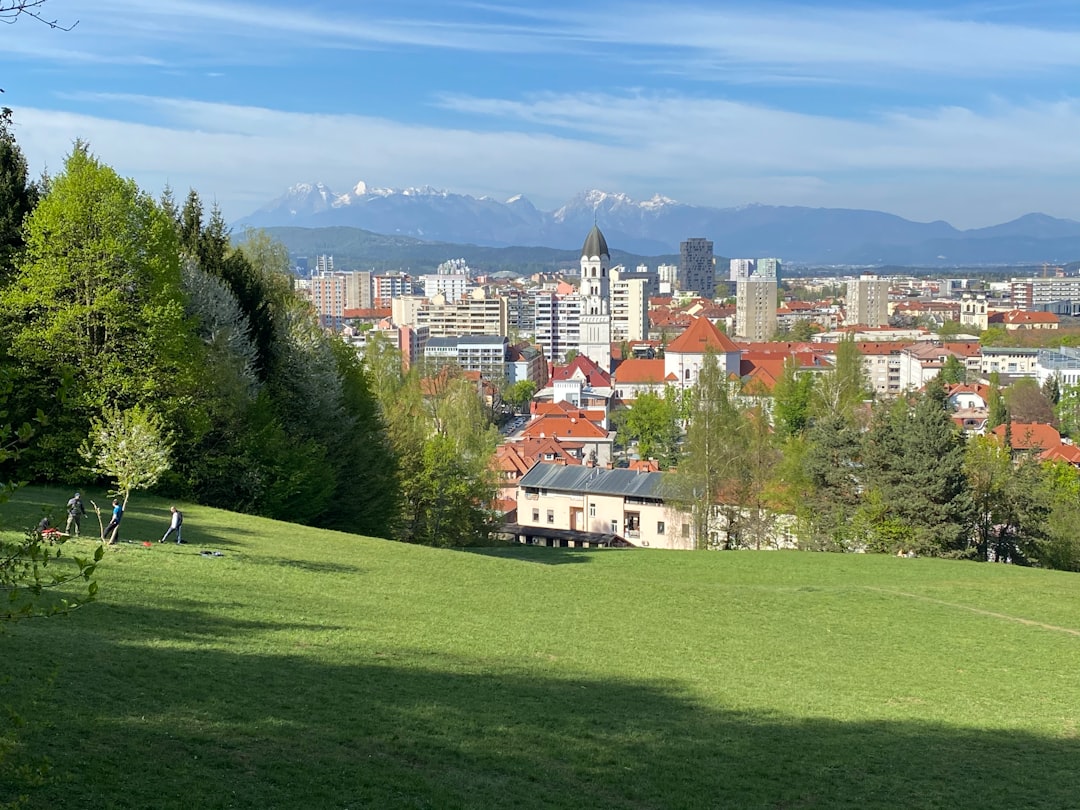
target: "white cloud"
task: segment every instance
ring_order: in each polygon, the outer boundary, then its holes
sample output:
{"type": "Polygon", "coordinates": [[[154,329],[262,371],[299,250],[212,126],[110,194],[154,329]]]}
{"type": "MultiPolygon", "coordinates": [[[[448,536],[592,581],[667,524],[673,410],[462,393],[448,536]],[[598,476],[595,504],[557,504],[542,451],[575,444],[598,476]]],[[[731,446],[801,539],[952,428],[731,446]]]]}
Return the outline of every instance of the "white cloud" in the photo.
{"type": "Polygon", "coordinates": [[[879,208],[922,219],[945,218],[959,226],[984,225],[1034,210],[1080,219],[1080,204],[1073,189],[1080,178],[1080,145],[1073,136],[1080,124],[1080,102],[1015,106],[1002,101],[986,113],[957,108],[887,113],[871,121],[855,122],[743,104],[682,97],[584,95],[543,97],[529,102],[457,97],[444,102],[483,121],[502,120],[502,132],[409,125],[376,117],[297,113],[176,99],[123,97],[135,116],[157,123],[135,123],[43,109],[20,109],[17,136],[33,165],[57,170],[73,139],[83,137],[103,160],[155,193],[168,181],[181,194],[190,186],[220,202],[228,219],[245,215],[296,182],[321,180],[342,191],[360,179],[383,186],[432,185],[460,192],[504,197],[522,191],[541,207],[553,208],[578,191],[593,186],[645,198],[657,192],[696,204],[733,205],[751,202],[879,208]],[[520,124],[554,118],[560,121],[560,135],[519,132],[520,124]]]}

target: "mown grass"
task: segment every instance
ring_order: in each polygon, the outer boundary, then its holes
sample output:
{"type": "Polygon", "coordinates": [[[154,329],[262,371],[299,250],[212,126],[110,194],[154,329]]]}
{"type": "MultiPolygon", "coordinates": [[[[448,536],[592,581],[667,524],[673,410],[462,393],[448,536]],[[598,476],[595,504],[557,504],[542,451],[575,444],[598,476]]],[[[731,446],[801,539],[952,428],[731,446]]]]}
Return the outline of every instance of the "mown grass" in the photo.
{"type": "MultiPolygon", "coordinates": [[[[167,502],[137,495],[124,522],[126,543],[109,551],[100,569],[100,600],[67,617],[17,623],[0,635],[3,667],[0,702],[24,723],[6,732],[18,745],[0,765],[1,802],[23,793],[30,808],[496,808],[959,808],[1072,808],[1080,801],[1080,580],[1075,575],[962,562],[777,552],[566,551],[523,548],[468,552],[413,547],[183,505],[187,546],[153,544],[167,525],[167,502]]],[[[0,509],[3,527],[35,524],[45,504],[58,515],[69,492],[30,488],[0,509]]]]}

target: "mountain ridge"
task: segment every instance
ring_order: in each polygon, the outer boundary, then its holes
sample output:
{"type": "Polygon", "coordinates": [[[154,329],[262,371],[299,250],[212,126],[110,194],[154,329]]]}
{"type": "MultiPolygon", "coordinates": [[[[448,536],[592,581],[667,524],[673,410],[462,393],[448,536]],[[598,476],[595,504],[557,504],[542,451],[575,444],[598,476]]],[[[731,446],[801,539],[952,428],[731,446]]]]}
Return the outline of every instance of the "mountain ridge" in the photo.
{"type": "Polygon", "coordinates": [[[540,247],[575,250],[594,223],[599,224],[610,244],[637,255],[665,255],[677,252],[680,242],[691,237],[709,238],[718,254],[743,257],[776,256],[791,264],[823,264],[943,266],[966,264],[1066,263],[1080,257],[1080,222],[1032,212],[997,225],[961,230],[942,220],[918,222],[885,212],[864,209],[766,205],[755,203],[726,208],[690,205],[659,194],[639,201],[624,193],[592,189],[581,192],[551,212],[540,210],[522,193],[501,201],[489,196],[475,197],[425,185],[400,189],[373,187],[359,180],[348,192],[337,193],[324,183],[301,183],[236,223],[237,227],[308,227],[348,226],[386,235],[408,236],[427,241],[494,247],[540,247]]]}

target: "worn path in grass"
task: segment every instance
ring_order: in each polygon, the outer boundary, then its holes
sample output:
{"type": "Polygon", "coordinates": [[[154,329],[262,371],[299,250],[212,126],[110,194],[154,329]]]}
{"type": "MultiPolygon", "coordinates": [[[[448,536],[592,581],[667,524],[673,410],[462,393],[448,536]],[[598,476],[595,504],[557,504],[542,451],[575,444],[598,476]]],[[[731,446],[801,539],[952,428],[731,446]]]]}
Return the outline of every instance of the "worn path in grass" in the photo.
{"type": "MultiPolygon", "coordinates": [[[[19,746],[0,768],[7,800],[17,788],[28,796],[28,807],[298,807],[565,808],[778,807],[1068,808],[1080,793],[1080,638],[1041,627],[1080,628],[1080,579],[1073,575],[949,561],[790,553],[590,552],[521,548],[468,552],[427,549],[276,523],[183,504],[187,546],[126,544],[110,551],[101,569],[101,601],[67,618],[16,625],[2,635],[4,700],[26,723],[8,734],[19,746]],[[47,758],[51,766],[39,785],[11,765],[39,765],[47,758]],[[221,550],[222,558],[199,557],[203,549],[221,550]]],[[[137,496],[123,528],[132,541],[154,540],[165,530],[168,503],[137,496]]],[[[43,504],[61,505],[71,493],[31,488],[0,509],[2,526],[33,525],[43,504]]]]}

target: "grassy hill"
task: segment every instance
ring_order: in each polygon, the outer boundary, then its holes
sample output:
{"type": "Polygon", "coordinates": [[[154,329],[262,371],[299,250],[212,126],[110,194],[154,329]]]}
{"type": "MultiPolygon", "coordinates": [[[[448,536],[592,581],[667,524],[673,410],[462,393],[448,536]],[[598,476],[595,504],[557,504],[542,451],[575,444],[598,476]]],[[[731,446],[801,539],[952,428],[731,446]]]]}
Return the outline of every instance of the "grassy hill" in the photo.
{"type": "MultiPolygon", "coordinates": [[[[1070,574],[939,560],[781,552],[564,551],[522,548],[464,552],[413,547],[183,505],[187,546],[127,543],[110,550],[100,569],[100,601],[66,617],[13,624],[0,636],[3,684],[0,702],[25,721],[15,730],[4,713],[4,732],[18,744],[0,766],[0,803],[24,792],[29,808],[493,808],[838,808],[1073,807],[1080,792],[1080,578],[1070,574]]],[[[0,512],[3,528],[35,523],[45,505],[58,515],[69,491],[23,489],[0,512]]],[[[128,541],[156,540],[165,529],[168,503],[136,495],[124,524],[128,541]]]]}

